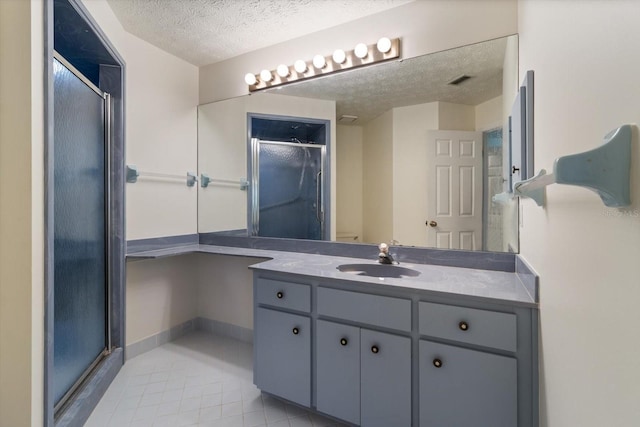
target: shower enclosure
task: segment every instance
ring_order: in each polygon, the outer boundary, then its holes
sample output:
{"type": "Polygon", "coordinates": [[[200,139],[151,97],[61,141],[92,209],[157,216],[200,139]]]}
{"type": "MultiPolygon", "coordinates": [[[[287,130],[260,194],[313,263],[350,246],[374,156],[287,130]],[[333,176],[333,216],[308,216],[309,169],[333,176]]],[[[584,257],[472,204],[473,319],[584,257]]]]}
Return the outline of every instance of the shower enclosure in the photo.
{"type": "Polygon", "coordinates": [[[92,18],[81,0],[54,0],[44,2],[45,46],[45,129],[44,133],[45,217],[44,253],[45,269],[43,412],[43,427],[83,425],[124,363],[125,324],[124,319],[125,248],[124,219],[124,90],[125,62],[92,18]]]}
{"type": "Polygon", "coordinates": [[[56,53],[53,66],[54,84],[54,265],[54,306],[53,391],[55,410],[59,411],[68,399],[78,388],[84,379],[110,350],[108,297],[109,277],[108,223],[108,186],[107,174],[109,159],[108,155],[110,96],[99,89],[56,53]]]}
{"type": "Polygon", "coordinates": [[[328,238],[327,215],[328,188],[326,172],[327,156],[326,147],[327,123],[309,122],[304,119],[290,119],[258,118],[252,117],[250,121],[251,125],[250,156],[250,169],[249,231],[252,236],[320,240],[328,238]]]}

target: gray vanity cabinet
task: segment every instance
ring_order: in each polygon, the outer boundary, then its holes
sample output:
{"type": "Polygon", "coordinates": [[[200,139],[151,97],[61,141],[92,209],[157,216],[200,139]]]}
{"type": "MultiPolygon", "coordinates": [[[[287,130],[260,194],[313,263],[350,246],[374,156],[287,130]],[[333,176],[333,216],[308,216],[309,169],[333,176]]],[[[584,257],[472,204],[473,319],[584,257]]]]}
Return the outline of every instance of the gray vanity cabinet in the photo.
{"type": "Polygon", "coordinates": [[[518,366],[515,354],[518,349],[518,316],[512,313],[427,302],[419,302],[419,332],[424,339],[419,340],[419,385],[420,427],[450,425],[488,427],[509,427],[518,425],[518,366]],[[455,344],[439,343],[432,340],[446,340],[455,344]],[[469,348],[469,344],[475,346],[480,348],[469,348]]]}
{"type": "Polygon", "coordinates": [[[445,426],[508,427],[514,427],[518,425],[517,363],[515,358],[443,344],[420,339],[419,349],[420,359],[419,363],[420,379],[419,399],[420,409],[420,427],[445,426]]]}
{"type": "Polygon", "coordinates": [[[411,394],[411,338],[361,328],[361,425],[369,427],[410,426],[412,417],[411,394]]]}
{"type": "Polygon", "coordinates": [[[322,320],[318,320],[316,330],[316,367],[317,371],[316,394],[316,406],[318,410],[357,425],[360,425],[360,384],[361,380],[360,359],[360,328],[352,326],[322,320]]]}
{"type": "Polygon", "coordinates": [[[265,279],[259,279],[254,288],[255,301],[254,322],[254,382],[261,389],[275,395],[307,407],[311,407],[311,345],[312,333],[310,313],[311,307],[311,289],[309,285],[282,280],[265,279]]]}
{"type": "Polygon", "coordinates": [[[410,426],[412,414],[411,395],[411,341],[410,337],[368,329],[376,327],[395,330],[408,334],[411,330],[411,300],[358,292],[354,292],[320,286],[317,290],[317,313],[320,318],[317,322],[317,339],[316,343],[317,375],[316,393],[318,410],[353,423],[367,427],[410,426]],[[349,349],[348,356],[341,344],[341,334],[359,338],[349,349]],[[350,326],[323,320],[324,316],[363,326],[350,326]],[[332,386],[327,377],[336,382],[332,386]],[[359,377],[354,376],[352,372],[359,372],[359,377]]]}
{"type": "Polygon", "coordinates": [[[263,391],[357,426],[368,427],[517,427],[538,427],[537,344],[537,308],[528,307],[449,295],[438,295],[400,287],[382,286],[275,272],[258,272],[254,278],[254,383],[263,391]]]}
{"type": "Polygon", "coordinates": [[[309,317],[260,307],[256,309],[254,349],[255,353],[254,368],[254,382],[261,389],[273,394],[309,408],[311,400],[311,322],[309,317]]]}
{"type": "Polygon", "coordinates": [[[318,320],[316,332],[316,360],[317,372],[316,395],[316,408],[320,411],[354,424],[368,427],[411,426],[411,345],[410,338],[322,320],[318,320]]]}

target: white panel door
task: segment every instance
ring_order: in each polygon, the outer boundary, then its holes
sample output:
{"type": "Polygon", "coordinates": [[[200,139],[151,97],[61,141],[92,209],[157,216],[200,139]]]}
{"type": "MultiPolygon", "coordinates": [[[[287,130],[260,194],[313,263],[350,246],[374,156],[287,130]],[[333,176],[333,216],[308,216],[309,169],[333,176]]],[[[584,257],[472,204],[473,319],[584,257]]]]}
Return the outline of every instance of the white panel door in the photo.
{"type": "Polygon", "coordinates": [[[428,181],[427,186],[427,216],[425,225],[428,227],[427,246],[448,249],[478,250],[482,248],[482,184],[482,133],[463,131],[429,131],[427,138],[428,149],[427,162],[428,181]]]}

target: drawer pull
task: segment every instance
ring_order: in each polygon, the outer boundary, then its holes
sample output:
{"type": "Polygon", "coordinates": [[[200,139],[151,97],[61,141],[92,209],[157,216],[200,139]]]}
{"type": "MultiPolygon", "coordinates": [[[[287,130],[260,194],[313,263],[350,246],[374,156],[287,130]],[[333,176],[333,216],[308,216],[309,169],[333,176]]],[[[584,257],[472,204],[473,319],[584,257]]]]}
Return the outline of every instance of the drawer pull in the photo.
{"type": "Polygon", "coordinates": [[[292,331],[294,335],[298,335],[299,333],[299,329],[296,327],[294,327],[292,331]]]}
{"type": "Polygon", "coordinates": [[[436,358],[436,359],[433,360],[433,363],[434,367],[439,368],[441,368],[443,364],[441,360],[436,358]]]}
{"type": "Polygon", "coordinates": [[[461,321],[458,326],[459,326],[459,329],[463,331],[467,331],[469,328],[469,326],[467,322],[463,321],[461,321]]]}
{"type": "Polygon", "coordinates": [[[340,341],[340,343],[342,346],[346,346],[348,344],[348,340],[346,338],[342,338],[340,341]]]}
{"type": "Polygon", "coordinates": [[[379,348],[375,345],[371,347],[371,352],[375,354],[379,353],[379,348]]]}
{"type": "Polygon", "coordinates": [[[284,297],[284,293],[282,291],[278,291],[276,295],[278,299],[282,299],[284,297]]]}

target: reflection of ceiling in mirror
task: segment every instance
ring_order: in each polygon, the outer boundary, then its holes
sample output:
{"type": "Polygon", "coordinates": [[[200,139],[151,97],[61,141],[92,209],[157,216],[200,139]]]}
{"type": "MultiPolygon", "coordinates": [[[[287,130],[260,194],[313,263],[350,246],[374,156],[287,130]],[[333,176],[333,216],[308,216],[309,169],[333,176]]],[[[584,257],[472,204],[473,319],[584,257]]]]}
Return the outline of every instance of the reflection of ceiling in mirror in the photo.
{"type": "Polygon", "coordinates": [[[312,98],[335,100],[337,117],[344,115],[352,115],[360,117],[352,124],[361,125],[392,108],[438,101],[470,105],[477,105],[502,94],[502,72],[507,38],[503,38],[400,61],[394,61],[337,74],[271,90],[274,93],[312,98]],[[446,84],[462,75],[467,75],[472,77],[457,86],[446,84]]]}

